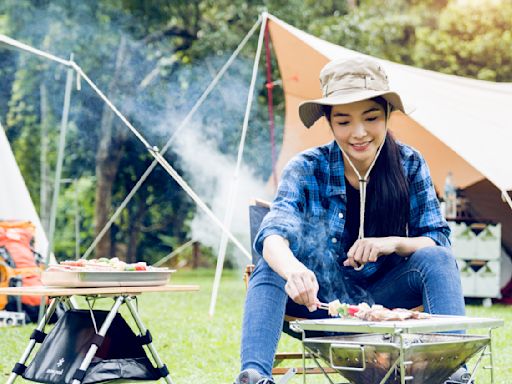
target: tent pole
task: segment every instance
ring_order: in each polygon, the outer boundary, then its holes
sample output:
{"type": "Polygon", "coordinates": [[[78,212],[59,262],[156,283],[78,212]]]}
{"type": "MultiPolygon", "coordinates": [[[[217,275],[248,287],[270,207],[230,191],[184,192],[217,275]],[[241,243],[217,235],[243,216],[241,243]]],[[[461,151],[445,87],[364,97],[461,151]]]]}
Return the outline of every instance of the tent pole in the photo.
{"type": "Polygon", "coordinates": [[[510,208],[512,209],[512,200],[510,196],[506,190],[502,190],[502,199],[506,202],[507,202],[510,208]]]}
{"type": "MultiPolygon", "coordinates": [[[[237,47],[230,57],[219,71],[188,113],[177,128],[170,137],[160,152],[163,156],[167,151],[177,135],[185,127],[186,127],[196,112],[213,90],[246,44],[257,28],[260,21],[258,20],[237,47]]],[[[87,259],[98,243],[116,220],[133,197],[154,169],[158,163],[157,159],[153,161],[125,198],[88,248],[80,258],[87,259]]]]}
{"type": "Polygon", "coordinates": [[[48,232],[48,166],[47,162],[48,146],[48,118],[49,120],[48,112],[49,108],[47,98],[48,99],[47,88],[44,80],[40,87],[41,128],[41,132],[40,169],[40,216],[44,231],[48,232]]]}
{"type": "MultiPolygon", "coordinates": [[[[63,110],[62,115],[59,141],[57,163],[54,178],[54,184],[49,223],[48,241],[48,245],[45,262],[47,266],[50,261],[51,254],[53,251],[56,217],[58,200],[60,189],[66,139],[70,106],[71,95],[74,71],[71,67],[67,71],[63,110]]],[[[44,314],[45,306],[45,298],[42,298],[41,301],[39,313],[39,319],[41,319],[44,314]]],[[[70,56],[70,62],[74,58],[72,53],[70,56]]]]}
{"type": "Polygon", "coordinates": [[[75,258],[77,261],[80,257],[80,218],[79,192],[78,187],[78,180],[75,178],[73,181],[74,192],[75,214],[75,258]]]}
{"type": "Polygon", "coordinates": [[[54,184],[50,217],[48,238],[49,242],[46,258],[46,264],[48,264],[50,260],[50,255],[53,251],[54,236],[56,217],[58,198],[60,190],[63,163],[69,114],[73,75],[74,71],[70,67],[67,72],[64,101],[60,132],[58,152],[57,162],[54,179],[54,184]]]}
{"type": "MultiPolygon", "coordinates": [[[[258,69],[267,22],[267,13],[263,12],[260,17],[261,23],[257,49],[255,56],[251,81],[248,94],[245,114],[243,124],[236,165],[230,189],[224,220],[224,225],[228,228],[230,228],[232,220],[234,207],[234,203],[237,193],[239,177],[249,120],[252,104],[258,69]]],[[[223,232],[220,244],[217,261],[215,277],[212,292],[209,313],[210,317],[214,315],[216,302],[226,253],[228,240],[226,234],[223,232]]]]}

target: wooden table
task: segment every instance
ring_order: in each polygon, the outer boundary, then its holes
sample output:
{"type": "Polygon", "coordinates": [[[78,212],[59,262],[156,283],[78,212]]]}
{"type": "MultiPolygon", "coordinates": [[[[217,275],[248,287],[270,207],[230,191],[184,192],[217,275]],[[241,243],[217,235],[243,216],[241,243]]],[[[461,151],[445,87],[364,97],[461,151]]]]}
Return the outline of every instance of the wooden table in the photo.
{"type": "MultiPolygon", "coordinates": [[[[147,345],[161,375],[167,383],[172,384],[170,374],[166,366],[162,361],[152,343],[149,331],[143,323],[138,313],[137,306],[133,303],[136,296],[149,292],[191,292],[200,290],[198,285],[165,285],[161,286],[115,287],[70,288],[37,286],[31,287],[18,287],[0,288],[0,294],[15,296],[24,296],[28,295],[50,297],[50,302],[45,314],[38,324],[22,356],[15,366],[6,384],[13,384],[17,377],[22,374],[27,367],[26,363],[37,342],[34,336],[36,333],[43,334],[45,328],[59,303],[63,304],[68,311],[75,308],[70,298],[74,296],[82,296],[87,298],[110,297],[115,301],[106,318],[97,333],[97,337],[104,338],[122,304],[126,304],[140,332],[139,336],[148,340],[147,345]]],[[[79,368],[74,375],[73,384],[80,384],[86,371],[99,348],[97,344],[91,344],[87,353],[79,368]]]]}

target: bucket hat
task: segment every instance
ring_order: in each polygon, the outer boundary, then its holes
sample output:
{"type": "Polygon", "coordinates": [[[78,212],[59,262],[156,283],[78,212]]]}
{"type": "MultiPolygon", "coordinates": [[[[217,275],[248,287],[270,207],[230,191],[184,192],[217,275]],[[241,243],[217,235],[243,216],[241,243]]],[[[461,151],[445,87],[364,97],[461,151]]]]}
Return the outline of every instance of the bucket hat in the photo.
{"type": "Polygon", "coordinates": [[[351,103],[381,96],[389,102],[392,108],[404,112],[403,102],[397,92],[390,90],[387,76],[382,67],[378,62],[368,57],[361,56],[355,58],[345,59],[347,58],[335,59],[324,66],[320,73],[320,81],[323,98],[302,102],[299,107],[299,115],[302,121],[307,128],[311,127],[318,119],[324,115],[323,108],[324,105],[331,106],[351,103]]]}

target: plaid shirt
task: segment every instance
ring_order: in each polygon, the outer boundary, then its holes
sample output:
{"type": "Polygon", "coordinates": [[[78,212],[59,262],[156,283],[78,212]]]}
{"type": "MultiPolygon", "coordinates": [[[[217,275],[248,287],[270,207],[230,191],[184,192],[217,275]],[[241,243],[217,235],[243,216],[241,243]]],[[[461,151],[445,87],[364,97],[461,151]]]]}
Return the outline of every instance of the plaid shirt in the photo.
{"type": "MultiPolygon", "coordinates": [[[[256,251],[261,254],[264,240],[267,236],[277,234],[289,240],[291,252],[307,267],[315,272],[320,286],[319,297],[328,302],[337,298],[350,302],[350,284],[341,284],[342,279],[361,280],[369,279],[386,262],[385,257],[380,257],[376,263],[368,263],[359,273],[348,267],[343,267],[342,262],[347,258],[345,253],[347,238],[344,232],[347,200],[342,153],[335,141],[326,145],[308,150],[294,157],[288,164],[283,173],[276,196],[268,213],[262,223],[254,245],[256,251]]],[[[417,151],[406,145],[399,143],[402,165],[409,184],[410,213],[408,223],[408,237],[426,236],[432,238],[438,246],[449,246],[449,227],[441,214],[439,204],[425,160],[417,151]]]]}

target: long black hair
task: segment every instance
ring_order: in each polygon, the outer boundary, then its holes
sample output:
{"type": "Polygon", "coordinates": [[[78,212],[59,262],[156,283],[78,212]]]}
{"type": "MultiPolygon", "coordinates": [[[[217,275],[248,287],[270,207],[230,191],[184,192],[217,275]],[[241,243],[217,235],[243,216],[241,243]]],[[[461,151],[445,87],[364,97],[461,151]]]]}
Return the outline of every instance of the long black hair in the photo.
{"type": "MultiPolygon", "coordinates": [[[[365,237],[405,236],[409,213],[409,184],[404,172],[401,161],[400,148],[392,133],[388,130],[385,142],[377,160],[371,171],[367,188],[365,216],[365,237]]],[[[389,119],[389,113],[388,102],[381,96],[371,99],[383,107],[386,114],[386,119],[389,119]]],[[[331,106],[324,106],[324,112],[330,124],[331,106]]]]}

